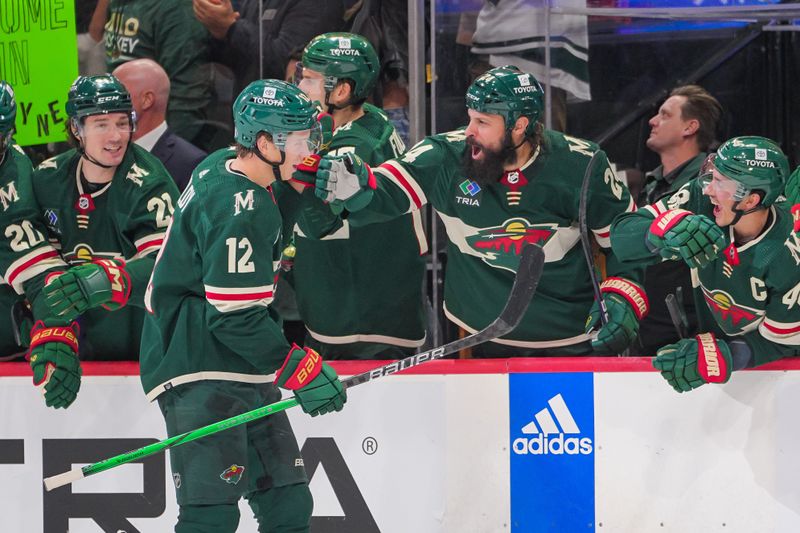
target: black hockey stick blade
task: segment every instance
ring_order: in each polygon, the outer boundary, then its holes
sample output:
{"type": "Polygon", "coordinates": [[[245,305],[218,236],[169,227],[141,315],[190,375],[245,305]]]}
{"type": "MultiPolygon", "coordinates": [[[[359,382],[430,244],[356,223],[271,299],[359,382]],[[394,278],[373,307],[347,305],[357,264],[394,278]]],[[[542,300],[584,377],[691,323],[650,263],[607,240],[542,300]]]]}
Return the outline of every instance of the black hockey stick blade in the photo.
{"type": "Polygon", "coordinates": [[[505,305],[499,316],[485,328],[468,336],[427,351],[419,353],[378,368],[350,377],[342,382],[347,389],[368,381],[408,369],[428,361],[441,358],[447,355],[502,336],[512,331],[522,319],[536,290],[544,268],[545,254],[539,245],[527,244],[522,250],[519,266],[512,287],[505,305]]]}
{"type": "Polygon", "coordinates": [[[544,268],[545,256],[543,249],[537,245],[526,245],[522,251],[522,255],[513,285],[503,311],[493,324],[502,325],[504,331],[492,338],[501,336],[512,331],[521,321],[526,312],[532,298],[535,293],[544,268]]]}

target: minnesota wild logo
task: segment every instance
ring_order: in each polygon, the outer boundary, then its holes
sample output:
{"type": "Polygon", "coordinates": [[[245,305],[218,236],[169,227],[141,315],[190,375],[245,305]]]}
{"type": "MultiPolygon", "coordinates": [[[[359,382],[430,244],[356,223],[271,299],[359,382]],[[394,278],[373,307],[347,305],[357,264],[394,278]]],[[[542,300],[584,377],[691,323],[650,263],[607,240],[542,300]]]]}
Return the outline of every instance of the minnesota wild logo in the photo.
{"type": "Polygon", "coordinates": [[[717,322],[727,334],[736,334],[751,330],[762,318],[764,311],[744,306],[737,304],[731,295],[724,291],[720,290],[710,291],[704,287],[702,287],[704,298],[708,306],[714,315],[717,322]]]}
{"type": "Polygon", "coordinates": [[[533,225],[523,218],[511,218],[499,226],[481,229],[477,233],[466,238],[468,245],[479,253],[484,261],[493,267],[502,268],[515,272],[519,263],[519,259],[523,246],[528,243],[537,244],[543,247],[556,233],[557,224],[543,224],[533,225]]]}
{"type": "Polygon", "coordinates": [[[236,485],[240,480],[245,470],[245,468],[241,466],[233,464],[222,473],[220,474],[220,478],[228,483],[236,485]]]}

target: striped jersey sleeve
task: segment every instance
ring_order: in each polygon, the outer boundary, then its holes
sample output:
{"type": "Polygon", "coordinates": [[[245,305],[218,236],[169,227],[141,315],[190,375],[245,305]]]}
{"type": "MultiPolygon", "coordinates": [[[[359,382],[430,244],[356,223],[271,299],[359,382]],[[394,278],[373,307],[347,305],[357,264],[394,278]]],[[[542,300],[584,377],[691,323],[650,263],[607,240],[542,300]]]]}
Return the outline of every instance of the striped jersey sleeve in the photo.
{"type": "Polygon", "coordinates": [[[45,227],[33,192],[31,163],[17,146],[8,149],[5,160],[0,168],[0,237],[0,273],[4,282],[8,284],[19,294],[24,294],[24,284],[39,275],[51,270],[66,270],[66,266],[57,250],[48,241],[45,227]]]}

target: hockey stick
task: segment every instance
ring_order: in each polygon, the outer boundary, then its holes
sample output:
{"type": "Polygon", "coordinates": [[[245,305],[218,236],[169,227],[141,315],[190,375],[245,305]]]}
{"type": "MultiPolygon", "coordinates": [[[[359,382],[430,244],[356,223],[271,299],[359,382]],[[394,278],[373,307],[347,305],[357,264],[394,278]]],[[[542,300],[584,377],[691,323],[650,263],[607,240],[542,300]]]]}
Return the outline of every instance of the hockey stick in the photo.
{"type": "Polygon", "coordinates": [[[601,326],[605,326],[608,322],[608,311],[600,291],[600,287],[596,272],[586,218],[587,210],[587,202],[589,183],[594,167],[598,158],[599,151],[595,151],[586,167],[581,187],[579,203],[579,222],[580,238],[592,285],[595,301],[599,304],[600,314],[601,326]]]}
{"type": "MultiPolygon", "coordinates": [[[[416,366],[429,361],[442,358],[446,355],[493,339],[511,332],[521,321],[535,292],[544,267],[544,253],[540,247],[535,245],[526,245],[522,251],[520,262],[510,293],[504,308],[498,317],[484,329],[463,338],[358,375],[353,376],[343,381],[343,385],[348,388],[416,366]]],[[[43,479],[45,488],[49,491],[75,481],[166,450],[239,425],[244,424],[293,407],[299,404],[294,396],[215,423],[85,466],[43,479]]]]}
{"type": "Polygon", "coordinates": [[[676,298],[674,294],[670,293],[665,298],[665,303],[672,322],[679,339],[685,339],[686,336],[681,318],[681,312],[676,298]]]}

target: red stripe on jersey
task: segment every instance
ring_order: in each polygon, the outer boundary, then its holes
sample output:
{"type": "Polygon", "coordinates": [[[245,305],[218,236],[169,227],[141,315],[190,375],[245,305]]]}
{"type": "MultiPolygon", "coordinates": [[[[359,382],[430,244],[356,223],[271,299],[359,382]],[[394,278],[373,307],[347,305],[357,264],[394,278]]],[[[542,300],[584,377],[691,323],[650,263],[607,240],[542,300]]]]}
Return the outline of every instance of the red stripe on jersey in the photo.
{"type": "Polygon", "coordinates": [[[58,252],[52,249],[36,256],[27,261],[18,267],[8,276],[7,283],[10,285],[12,285],[14,281],[23,271],[37,263],[46,259],[58,256],[58,252]]]}
{"type": "Polygon", "coordinates": [[[597,236],[601,238],[608,238],[610,235],[610,231],[606,232],[602,232],[596,233],[597,236]]]}
{"type": "Polygon", "coordinates": [[[765,327],[772,332],[777,334],[784,335],[800,332],[800,326],[797,326],[789,328],[779,328],[771,325],[765,321],[764,324],[765,327]]]}
{"type": "Polygon", "coordinates": [[[397,169],[390,165],[382,164],[380,168],[387,170],[393,175],[410,196],[417,209],[421,208],[422,203],[418,196],[406,179],[402,175],[397,169]]]}
{"type": "Polygon", "coordinates": [[[138,246],[137,247],[137,251],[140,252],[145,249],[155,246],[159,246],[160,247],[163,243],[163,238],[158,238],[160,239],[154,239],[150,241],[147,241],[138,246]]]}
{"type": "Polygon", "coordinates": [[[210,300],[223,300],[232,301],[255,300],[259,300],[265,298],[273,297],[273,291],[269,291],[256,293],[249,293],[233,294],[215,293],[206,291],[206,298],[210,300]]]}

